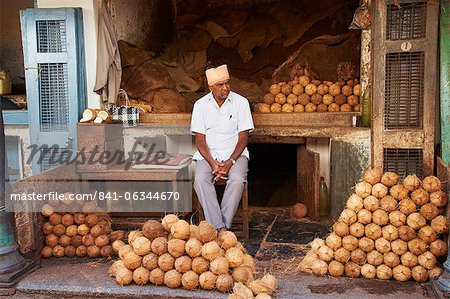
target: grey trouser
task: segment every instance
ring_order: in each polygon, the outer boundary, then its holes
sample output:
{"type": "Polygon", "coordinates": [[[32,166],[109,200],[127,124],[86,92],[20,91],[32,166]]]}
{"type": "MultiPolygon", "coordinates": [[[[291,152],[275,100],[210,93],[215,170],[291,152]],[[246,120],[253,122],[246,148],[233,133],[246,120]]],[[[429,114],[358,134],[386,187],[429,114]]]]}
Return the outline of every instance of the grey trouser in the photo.
{"type": "Polygon", "coordinates": [[[240,156],[236,161],[229,171],[223,198],[220,207],[218,202],[217,195],[213,182],[214,174],[212,174],[212,168],[206,160],[198,160],[196,164],[194,183],[194,188],[201,205],[204,211],[206,221],[212,224],[217,229],[224,227],[230,228],[235,214],[238,208],[247,176],[248,168],[248,159],[244,156],[240,156]]]}

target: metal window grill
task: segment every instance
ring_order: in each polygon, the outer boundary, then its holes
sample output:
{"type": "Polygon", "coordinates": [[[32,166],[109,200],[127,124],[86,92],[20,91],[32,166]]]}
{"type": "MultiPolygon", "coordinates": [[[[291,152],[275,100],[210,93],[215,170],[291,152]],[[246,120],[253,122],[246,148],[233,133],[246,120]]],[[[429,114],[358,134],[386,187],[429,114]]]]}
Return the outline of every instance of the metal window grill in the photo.
{"type": "Polygon", "coordinates": [[[36,20],[37,30],[37,48],[39,53],[49,53],[66,52],[67,48],[66,39],[66,20],[36,20]]]}
{"type": "Polygon", "coordinates": [[[68,95],[68,80],[67,63],[40,63],[38,66],[40,74],[39,79],[39,85],[40,127],[42,132],[59,131],[67,131],[69,119],[68,114],[69,110],[68,95]]]}
{"type": "Polygon", "coordinates": [[[40,153],[41,155],[40,159],[41,158],[42,160],[40,165],[41,171],[45,171],[54,167],[58,166],[62,164],[60,159],[61,155],[61,152],[65,149],[58,148],[54,148],[50,147],[50,148],[41,149],[40,153]]]}
{"type": "Polygon", "coordinates": [[[426,33],[426,22],[427,6],[426,2],[415,2],[413,3],[403,3],[399,4],[400,8],[395,4],[391,4],[387,5],[387,23],[386,38],[389,40],[394,40],[417,39],[424,38],[426,33]]]}
{"type": "Polygon", "coordinates": [[[384,171],[396,172],[400,178],[403,178],[410,174],[415,173],[419,178],[423,178],[423,153],[422,149],[401,149],[385,148],[383,162],[384,160],[384,171]]]}
{"type": "Polygon", "coordinates": [[[408,52],[406,53],[388,53],[386,56],[386,65],[384,122],[385,129],[421,128],[423,123],[423,99],[424,93],[423,89],[424,83],[424,52],[408,52]]]}

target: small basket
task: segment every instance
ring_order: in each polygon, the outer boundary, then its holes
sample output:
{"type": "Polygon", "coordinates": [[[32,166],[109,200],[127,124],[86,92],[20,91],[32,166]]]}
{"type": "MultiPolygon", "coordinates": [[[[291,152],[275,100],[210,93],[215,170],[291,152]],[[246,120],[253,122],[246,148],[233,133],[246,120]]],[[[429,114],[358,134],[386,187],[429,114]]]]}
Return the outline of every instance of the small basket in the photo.
{"type": "Polygon", "coordinates": [[[129,106],[129,98],[125,90],[121,89],[120,88],[118,94],[119,96],[122,92],[125,96],[126,102],[126,106],[113,106],[110,110],[111,115],[113,120],[119,120],[123,123],[123,127],[134,127],[138,125],[139,121],[139,109],[136,107],[129,106]]]}

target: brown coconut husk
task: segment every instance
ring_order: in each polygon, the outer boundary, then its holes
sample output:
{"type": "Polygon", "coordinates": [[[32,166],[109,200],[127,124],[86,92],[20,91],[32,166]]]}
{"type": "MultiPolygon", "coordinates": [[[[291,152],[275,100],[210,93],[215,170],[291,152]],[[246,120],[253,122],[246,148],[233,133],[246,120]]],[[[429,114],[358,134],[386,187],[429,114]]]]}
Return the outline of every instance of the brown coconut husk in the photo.
{"type": "Polygon", "coordinates": [[[367,262],[372,265],[377,266],[383,263],[383,258],[382,254],[375,250],[374,250],[367,254],[367,262]]]}
{"type": "Polygon", "coordinates": [[[384,264],[391,268],[393,268],[399,265],[400,264],[400,260],[399,256],[392,252],[389,252],[385,254],[383,258],[384,264]]]}
{"type": "Polygon", "coordinates": [[[351,235],[347,236],[342,239],[342,247],[351,252],[351,251],[355,250],[358,246],[358,239],[355,237],[351,235]]]}
{"type": "Polygon", "coordinates": [[[201,221],[199,225],[198,226],[198,240],[205,244],[214,240],[217,238],[217,231],[212,225],[205,221],[201,221]]]}
{"type": "Polygon", "coordinates": [[[158,257],[157,255],[153,253],[150,253],[143,257],[142,262],[142,266],[146,268],[146,269],[150,271],[158,267],[158,257]]]}
{"type": "Polygon", "coordinates": [[[179,220],[178,216],[174,214],[168,214],[162,219],[161,224],[166,231],[169,232],[171,231],[171,226],[179,220]]]}
{"type": "Polygon", "coordinates": [[[449,229],[450,221],[448,217],[441,215],[439,215],[431,221],[431,226],[436,232],[440,234],[444,234],[448,233],[449,229]]]}
{"type": "Polygon", "coordinates": [[[401,255],[405,253],[408,249],[407,242],[404,241],[400,239],[398,239],[396,240],[391,242],[391,248],[392,252],[398,255],[401,255]]]}
{"type": "MultiPolygon", "coordinates": [[[[168,240],[167,250],[169,254],[176,258],[177,258],[185,254],[185,249],[186,241],[185,241],[181,239],[176,239],[174,238],[169,241],[168,240]]],[[[174,227],[173,225],[172,228],[174,227]]]]}
{"type": "Polygon", "coordinates": [[[174,266],[177,271],[181,273],[185,273],[191,270],[192,263],[192,259],[188,256],[180,256],[182,257],[178,257],[175,261],[174,266]]]}
{"type": "Polygon", "coordinates": [[[189,238],[190,232],[190,227],[189,223],[184,220],[179,220],[171,226],[171,233],[173,237],[174,238],[183,240],[187,240],[189,238]]]}
{"type": "Polygon", "coordinates": [[[369,211],[372,212],[376,211],[379,207],[379,199],[376,197],[372,195],[365,197],[364,200],[364,208],[369,211]]]}
{"type": "Polygon", "coordinates": [[[419,265],[418,265],[412,268],[412,276],[415,281],[420,282],[426,282],[428,279],[428,271],[423,267],[419,265]]]}
{"type": "Polygon", "coordinates": [[[192,266],[192,270],[198,274],[204,273],[204,272],[208,271],[209,267],[209,261],[204,258],[205,257],[200,256],[198,257],[193,258],[191,268],[192,266]]]}
{"type": "Polygon", "coordinates": [[[328,274],[329,272],[331,276],[338,277],[342,276],[344,273],[344,265],[341,263],[337,261],[332,261],[328,266],[328,274]]]}
{"type": "Polygon", "coordinates": [[[422,186],[426,191],[431,193],[434,192],[439,191],[441,188],[441,184],[440,179],[434,176],[426,176],[422,182],[422,186]]]}
{"type": "Polygon", "coordinates": [[[159,268],[156,268],[150,271],[149,280],[152,284],[157,285],[161,285],[165,282],[164,281],[165,272],[159,268]]]}
{"type": "Polygon", "coordinates": [[[254,278],[251,270],[247,267],[240,266],[234,269],[233,268],[232,274],[231,274],[234,280],[238,282],[241,282],[246,284],[254,280],[254,278]]]}
{"type": "Polygon", "coordinates": [[[359,241],[358,245],[360,249],[364,251],[366,253],[368,253],[374,250],[375,248],[375,244],[373,240],[369,238],[365,237],[362,237],[359,241]]]}
{"type": "Polygon", "coordinates": [[[442,240],[438,239],[430,243],[429,249],[432,254],[437,257],[444,256],[448,255],[447,254],[448,247],[447,243],[442,240]]]}
{"type": "Polygon", "coordinates": [[[407,189],[402,185],[397,184],[397,185],[392,186],[389,191],[389,194],[394,198],[398,200],[401,200],[407,197],[409,192],[408,189],[407,189]]]}
{"type": "Polygon", "coordinates": [[[182,275],[181,281],[184,288],[188,290],[192,290],[197,288],[199,284],[199,278],[198,274],[193,271],[188,271],[182,275]]]}
{"type": "Polygon", "coordinates": [[[364,236],[365,232],[365,228],[363,224],[357,222],[357,223],[352,224],[349,229],[350,230],[350,234],[355,237],[359,238],[364,236]]]}
{"type": "Polygon", "coordinates": [[[214,289],[216,284],[217,276],[212,273],[213,272],[208,271],[207,272],[201,273],[199,277],[199,281],[201,288],[205,289],[206,290],[212,290],[214,289]]]}
{"type": "Polygon", "coordinates": [[[410,268],[415,266],[419,263],[418,262],[417,256],[412,253],[408,251],[401,256],[401,263],[405,266],[410,268]]]}
{"type": "Polygon", "coordinates": [[[393,276],[395,280],[403,282],[407,281],[412,277],[412,273],[411,269],[403,265],[399,265],[393,268],[393,276]]]}
{"type": "Polygon", "coordinates": [[[409,191],[413,191],[421,187],[421,181],[414,173],[413,175],[409,175],[403,180],[403,184],[405,188],[409,191]]]}
{"type": "MultiPolygon", "coordinates": [[[[222,275],[218,275],[216,281],[216,289],[221,292],[227,292],[232,289],[233,283],[233,278],[228,274],[220,274],[222,275]]],[[[249,285],[253,292],[256,292],[252,289],[251,284],[253,283],[252,281],[249,285]]]]}
{"type": "Polygon", "coordinates": [[[146,268],[142,267],[138,267],[133,273],[133,281],[138,285],[143,285],[147,283],[149,279],[150,273],[146,268]]]}
{"type": "Polygon", "coordinates": [[[422,254],[426,251],[427,247],[427,244],[422,240],[418,238],[416,238],[408,242],[408,248],[410,252],[418,256],[422,254]]]}
{"type": "Polygon", "coordinates": [[[158,264],[159,268],[165,272],[169,271],[173,269],[174,269],[175,258],[168,253],[165,253],[158,257],[158,264]]]}
{"type": "Polygon", "coordinates": [[[133,271],[130,270],[124,267],[125,268],[121,268],[117,269],[116,276],[116,282],[120,285],[126,285],[130,284],[133,280],[133,271]]]}
{"type": "Polygon", "coordinates": [[[411,213],[407,218],[407,225],[413,229],[416,230],[418,230],[426,225],[426,220],[423,215],[422,215],[419,213],[411,213]]]}
{"type": "Polygon", "coordinates": [[[428,204],[425,204],[421,207],[420,212],[427,220],[432,220],[438,216],[439,214],[439,210],[435,205],[431,203],[426,203],[428,204]]]}
{"type": "Polygon", "coordinates": [[[376,277],[376,270],[375,266],[368,264],[364,264],[361,268],[361,274],[364,278],[368,279],[372,279],[376,277]]]}
{"type": "Polygon", "coordinates": [[[352,278],[356,278],[360,276],[361,271],[360,266],[353,262],[348,262],[345,266],[344,270],[346,276],[352,278]]]}
{"type": "Polygon", "coordinates": [[[209,268],[212,273],[216,275],[219,275],[228,273],[229,267],[229,261],[224,257],[217,257],[217,258],[212,261],[211,260],[210,266],[209,268]]]}
{"type": "Polygon", "coordinates": [[[393,273],[392,274],[392,269],[387,266],[383,264],[377,267],[377,278],[384,280],[388,280],[392,277],[393,273]]]}
{"type": "Polygon", "coordinates": [[[358,213],[358,222],[364,225],[366,225],[372,222],[372,213],[366,209],[361,209],[358,213]]]}
{"type": "Polygon", "coordinates": [[[380,199],[380,209],[384,210],[389,213],[395,211],[397,207],[397,200],[392,197],[393,196],[388,195],[380,199]]]}
{"type": "Polygon", "coordinates": [[[144,224],[142,228],[142,234],[146,237],[151,241],[159,237],[162,237],[166,235],[164,228],[160,222],[156,220],[147,220],[144,224]]]}
{"type": "Polygon", "coordinates": [[[236,246],[237,242],[237,238],[235,234],[233,232],[229,231],[224,231],[220,233],[218,237],[218,242],[219,246],[226,250],[232,247],[236,246]]]}
{"type": "Polygon", "coordinates": [[[411,200],[413,200],[417,205],[421,206],[429,202],[430,198],[428,192],[421,188],[419,188],[411,193],[411,200]]]}
{"type": "Polygon", "coordinates": [[[181,277],[182,279],[182,274],[178,272],[179,271],[172,269],[174,270],[170,270],[164,274],[164,283],[167,287],[172,288],[177,288],[181,286],[182,284],[181,277]]]}
{"type": "Polygon", "coordinates": [[[161,255],[167,252],[168,248],[168,243],[166,237],[157,237],[159,238],[155,238],[151,243],[151,251],[156,254],[159,255],[161,255]]]}

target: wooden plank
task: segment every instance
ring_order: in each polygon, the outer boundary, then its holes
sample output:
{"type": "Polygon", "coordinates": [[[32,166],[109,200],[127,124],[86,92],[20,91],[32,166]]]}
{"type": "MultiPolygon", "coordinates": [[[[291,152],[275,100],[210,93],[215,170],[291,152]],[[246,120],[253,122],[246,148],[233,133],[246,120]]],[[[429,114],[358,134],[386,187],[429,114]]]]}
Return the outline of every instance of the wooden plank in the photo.
{"type": "Polygon", "coordinates": [[[423,148],[425,138],[424,133],[422,129],[405,129],[403,130],[389,131],[385,131],[383,134],[384,136],[382,140],[383,148],[423,148]]]}
{"type": "Polygon", "coordinates": [[[297,200],[307,206],[308,210],[308,216],[314,220],[319,220],[319,188],[320,166],[320,158],[319,154],[306,149],[298,145],[297,150],[297,200]]]}
{"type": "Polygon", "coordinates": [[[250,134],[249,137],[249,143],[253,143],[253,144],[257,143],[272,144],[305,144],[306,142],[304,137],[290,136],[268,136],[270,135],[263,136],[250,134]]]}

